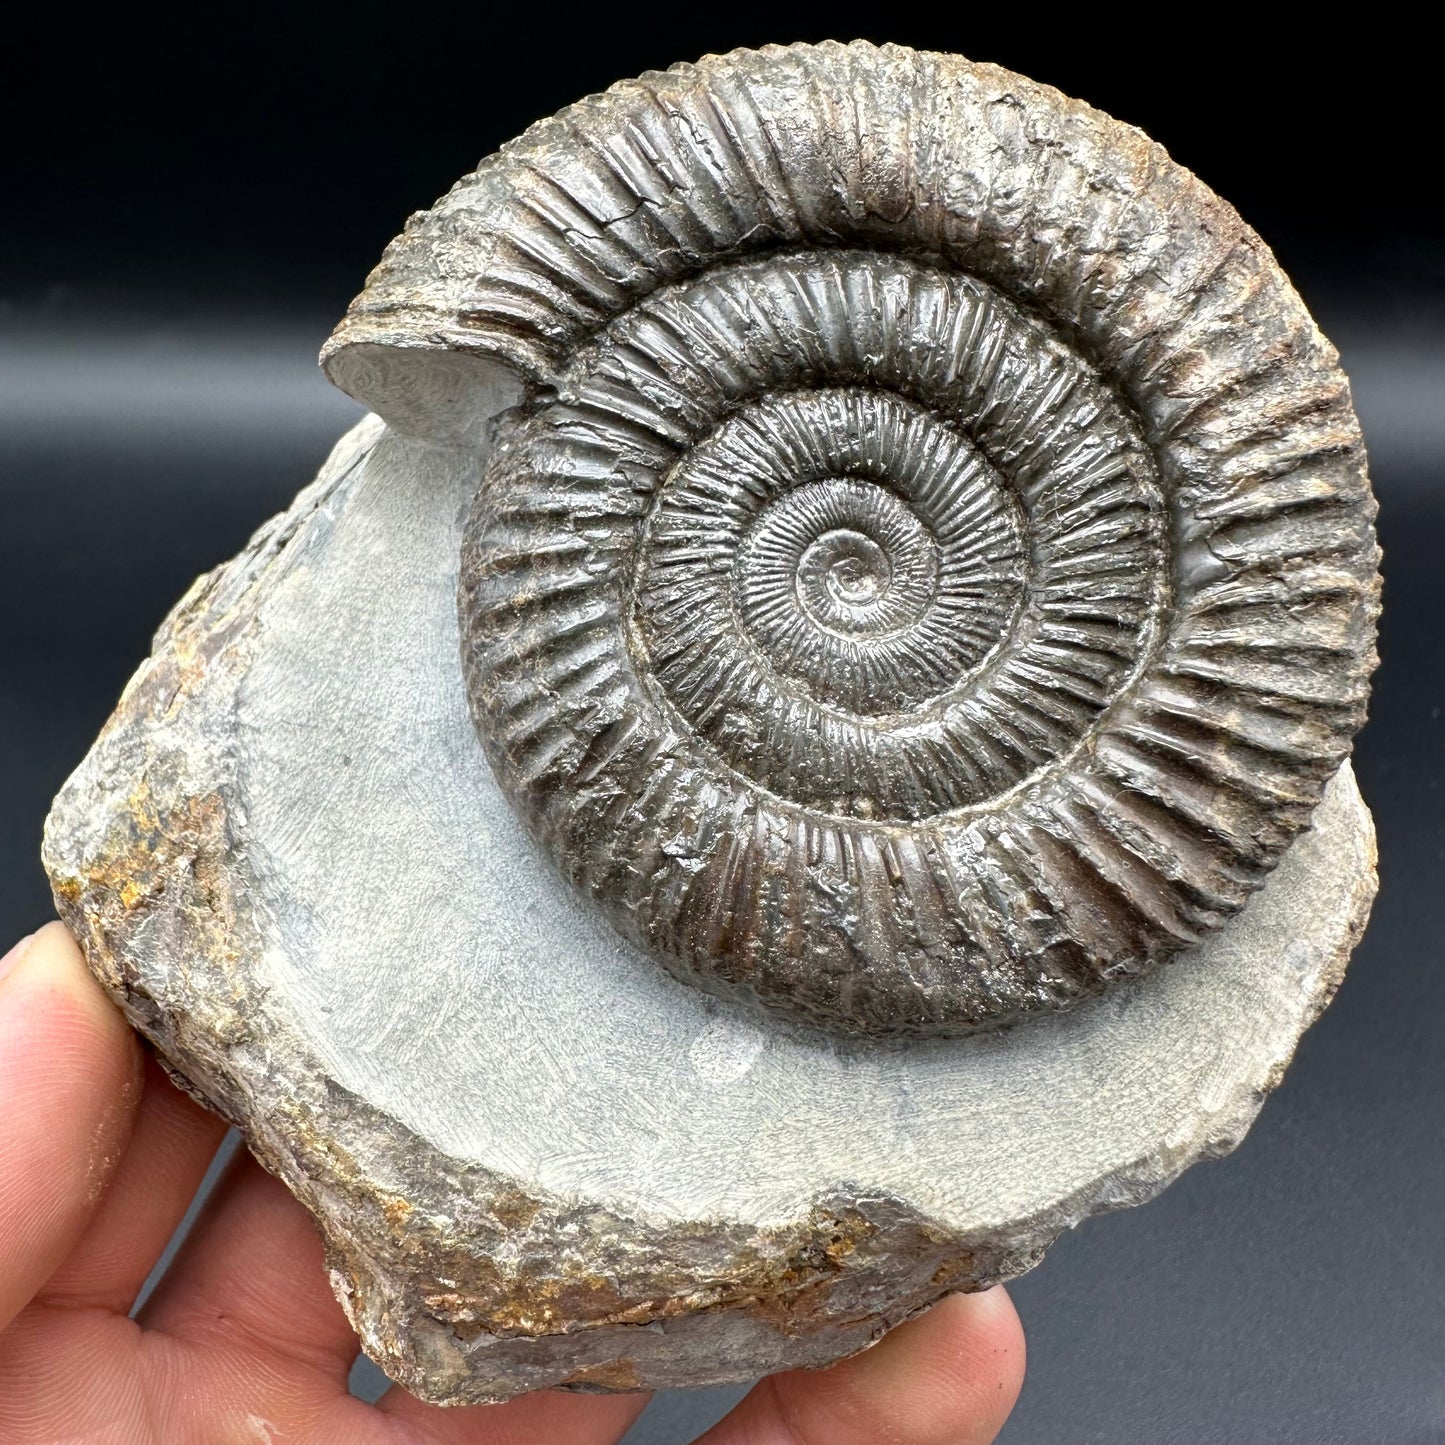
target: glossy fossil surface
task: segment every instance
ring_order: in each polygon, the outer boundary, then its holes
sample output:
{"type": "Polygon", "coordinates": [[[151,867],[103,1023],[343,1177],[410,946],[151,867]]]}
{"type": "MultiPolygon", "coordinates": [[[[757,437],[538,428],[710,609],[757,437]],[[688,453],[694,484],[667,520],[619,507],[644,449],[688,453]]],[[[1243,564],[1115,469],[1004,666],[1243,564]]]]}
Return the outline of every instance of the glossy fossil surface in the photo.
{"type": "Polygon", "coordinates": [[[1010,73],[950,57],[860,45],[741,52],[626,83],[543,122],[483,165],[394,243],[327,351],[332,374],[387,415],[416,403],[406,368],[431,347],[510,368],[524,395],[501,420],[465,542],[461,602],[474,718],[499,782],[567,876],[680,977],[848,1035],[948,1035],[1067,1005],[1200,940],[1238,910],[1305,824],[1363,717],[1378,594],[1372,506],[1358,429],[1336,357],[1262,243],[1226,205],[1134,130],[1010,73]],[[354,370],[380,347],[391,369],[354,370]]]}

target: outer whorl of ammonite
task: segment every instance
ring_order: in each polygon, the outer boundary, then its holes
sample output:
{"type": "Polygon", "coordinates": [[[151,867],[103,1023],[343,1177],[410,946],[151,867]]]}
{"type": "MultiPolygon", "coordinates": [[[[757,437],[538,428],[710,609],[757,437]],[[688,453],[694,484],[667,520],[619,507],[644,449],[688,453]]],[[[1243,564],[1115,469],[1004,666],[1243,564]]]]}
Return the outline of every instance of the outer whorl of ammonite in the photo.
{"type": "Polygon", "coordinates": [[[476,726],[501,786],[567,875],[679,976],[844,1033],[956,1033],[1072,1002],[1193,942],[1237,911],[1304,826],[1361,721],[1373,646],[1377,562],[1362,448],[1337,360],[1258,238],[1218,199],[1137,132],[1009,73],[943,56],[858,45],[744,51],[624,84],[545,121],[486,163],[397,241],[327,351],[333,377],[405,422],[418,357],[447,351],[520,376],[524,400],[498,421],[462,552],[463,661],[476,726]]]}

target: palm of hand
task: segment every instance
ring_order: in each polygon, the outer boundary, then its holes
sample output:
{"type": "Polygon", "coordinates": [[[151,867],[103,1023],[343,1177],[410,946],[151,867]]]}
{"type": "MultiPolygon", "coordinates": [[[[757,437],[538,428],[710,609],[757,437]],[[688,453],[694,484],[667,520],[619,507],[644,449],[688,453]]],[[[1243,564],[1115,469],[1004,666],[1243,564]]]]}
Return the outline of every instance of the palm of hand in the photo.
{"type": "MultiPolygon", "coordinates": [[[[439,1410],[393,1387],[374,1406],[349,1396],[346,1384],[358,1344],[327,1283],[319,1237],[300,1204],[245,1154],[234,1162],[173,1265],[135,1320],[131,1305],[194,1193],[225,1127],[170,1084],[89,975],[66,931],[53,923],[0,964],[0,1439],[11,1445],[292,1445],[614,1445],[645,1406],[646,1395],[586,1396],[544,1391],[503,1405],[439,1410]]],[[[954,1297],[864,1354],[825,1371],[772,1376],[701,1439],[708,1445],[978,1445],[995,1438],[1022,1383],[1023,1345],[1017,1319],[1002,1290],[954,1297]]]]}

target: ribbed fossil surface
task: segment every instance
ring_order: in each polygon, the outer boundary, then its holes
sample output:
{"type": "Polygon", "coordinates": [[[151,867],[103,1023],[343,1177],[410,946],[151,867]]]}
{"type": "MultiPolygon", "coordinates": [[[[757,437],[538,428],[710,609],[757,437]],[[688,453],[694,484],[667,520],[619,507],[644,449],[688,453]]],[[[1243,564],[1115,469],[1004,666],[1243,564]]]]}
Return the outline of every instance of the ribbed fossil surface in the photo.
{"type": "Polygon", "coordinates": [[[523,379],[524,400],[499,420],[462,548],[463,661],[476,725],[501,786],[568,876],[678,976],[846,1034],[953,1034],[1068,1004],[1199,940],[1238,910],[1308,821],[1363,717],[1379,585],[1361,440],[1336,357],[1263,244],[1227,206],[1138,132],[1018,76],[951,57],[857,44],[744,51],[625,83],[545,120],[487,162],[394,243],[327,350],[332,371],[383,411],[407,348],[484,356],[523,379]]]}

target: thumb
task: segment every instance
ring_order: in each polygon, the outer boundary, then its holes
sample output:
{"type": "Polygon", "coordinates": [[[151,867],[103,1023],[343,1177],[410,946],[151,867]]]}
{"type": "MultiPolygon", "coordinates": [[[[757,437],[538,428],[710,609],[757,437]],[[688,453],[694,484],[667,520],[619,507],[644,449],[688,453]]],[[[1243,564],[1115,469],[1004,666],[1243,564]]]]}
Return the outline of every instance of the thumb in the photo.
{"type": "Polygon", "coordinates": [[[63,1259],[91,1215],[126,1144],[140,1095],[141,1054],[137,1039],[90,974],[79,951],[62,925],[53,922],[16,946],[0,963],[0,1330],[23,1309],[63,1259]]]}

